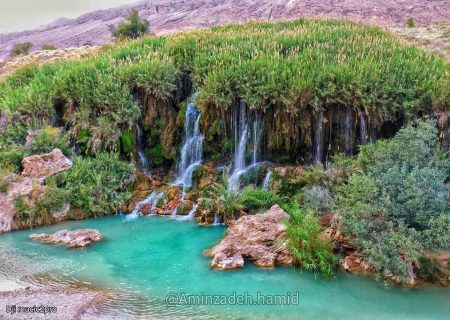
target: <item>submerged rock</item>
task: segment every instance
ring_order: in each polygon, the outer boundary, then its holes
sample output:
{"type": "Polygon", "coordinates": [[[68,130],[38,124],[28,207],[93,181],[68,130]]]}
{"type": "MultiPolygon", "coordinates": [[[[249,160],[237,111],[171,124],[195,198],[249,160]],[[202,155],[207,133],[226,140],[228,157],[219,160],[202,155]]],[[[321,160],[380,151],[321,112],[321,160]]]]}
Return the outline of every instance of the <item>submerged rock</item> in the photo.
{"type": "Polygon", "coordinates": [[[252,261],[256,265],[260,267],[274,267],[276,263],[291,265],[293,260],[292,256],[287,250],[286,227],[282,221],[289,218],[288,214],[278,205],[274,205],[272,208],[263,214],[249,215],[240,218],[229,226],[227,235],[223,238],[219,244],[207,252],[206,254],[213,257],[211,264],[212,268],[223,270],[241,268],[244,266],[244,259],[252,261]]]}
{"type": "Polygon", "coordinates": [[[33,234],[29,236],[30,239],[47,243],[62,244],[68,247],[72,248],[81,247],[85,247],[93,243],[102,239],[102,235],[99,231],[92,229],[81,229],[73,231],[63,230],[57,232],[53,234],[33,234]]]}

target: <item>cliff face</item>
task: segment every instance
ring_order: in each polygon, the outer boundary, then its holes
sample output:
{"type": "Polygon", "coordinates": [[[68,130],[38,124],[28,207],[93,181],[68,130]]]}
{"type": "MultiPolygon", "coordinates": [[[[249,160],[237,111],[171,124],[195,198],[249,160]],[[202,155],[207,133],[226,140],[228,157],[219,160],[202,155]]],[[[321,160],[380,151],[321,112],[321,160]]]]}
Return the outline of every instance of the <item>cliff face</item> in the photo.
{"type": "Polygon", "coordinates": [[[404,26],[407,17],[413,17],[417,25],[424,25],[448,21],[450,14],[450,0],[410,0],[406,1],[380,0],[327,0],[323,1],[313,0],[185,0],[157,0],[155,1],[142,1],[132,4],[110,9],[91,12],[74,19],[59,19],[48,25],[32,30],[7,34],[0,34],[0,59],[7,57],[13,44],[24,42],[33,42],[33,50],[38,50],[45,44],[51,44],[59,48],[65,48],[86,45],[97,45],[109,42],[111,38],[108,26],[120,22],[130,9],[136,9],[140,15],[150,21],[152,31],[158,34],[171,33],[177,31],[208,27],[233,22],[237,23],[260,19],[286,19],[302,17],[320,17],[337,18],[357,20],[389,26],[404,26]]]}

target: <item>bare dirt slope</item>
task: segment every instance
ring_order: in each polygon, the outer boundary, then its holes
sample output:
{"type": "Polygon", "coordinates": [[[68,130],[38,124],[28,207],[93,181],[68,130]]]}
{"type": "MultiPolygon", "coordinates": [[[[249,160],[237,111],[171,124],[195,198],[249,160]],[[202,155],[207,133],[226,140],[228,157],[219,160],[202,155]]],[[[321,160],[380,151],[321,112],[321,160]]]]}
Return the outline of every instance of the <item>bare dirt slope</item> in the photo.
{"type": "Polygon", "coordinates": [[[158,34],[169,33],[181,30],[186,30],[234,22],[243,22],[253,19],[288,19],[302,17],[324,17],[349,19],[389,26],[404,26],[407,17],[413,17],[417,26],[422,26],[441,22],[450,21],[450,0],[152,0],[137,2],[133,4],[105,10],[95,11],[73,19],[60,19],[48,25],[32,30],[7,34],[0,34],[0,59],[5,59],[9,54],[14,43],[30,42],[34,45],[33,50],[38,50],[45,44],[50,44],[60,48],[76,47],[86,45],[100,45],[111,41],[108,25],[119,23],[130,9],[136,9],[144,17],[150,20],[152,31],[158,34]]]}

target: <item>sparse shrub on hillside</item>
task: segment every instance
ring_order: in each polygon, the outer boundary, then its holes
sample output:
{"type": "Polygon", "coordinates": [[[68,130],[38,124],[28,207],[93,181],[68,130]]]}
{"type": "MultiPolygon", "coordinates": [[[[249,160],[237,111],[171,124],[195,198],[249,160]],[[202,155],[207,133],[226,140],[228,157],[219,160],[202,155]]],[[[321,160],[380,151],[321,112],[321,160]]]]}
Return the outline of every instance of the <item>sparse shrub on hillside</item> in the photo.
{"type": "Polygon", "coordinates": [[[406,21],[406,26],[409,28],[414,28],[415,26],[415,22],[413,18],[411,17],[409,17],[406,21]]]}
{"type": "Polygon", "coordinates": [[[27,55],[33,46],[34,45],[30,42],[26,42],[24,43],[18,43],[13,46],[11,50],[11,56],[27,55]]]}
{"type": "Polygon", "coordinates": [[[140,37],[148,33],[149,27],[149,21],[145,19],[141,19],[138,12],[134,8],[126,18],[127,21],[120,24],[116,26],[110,26],[111,35],[115,38],[120,38],[135,39],[140,37]]]}
{"type": "Polygon", "coordinates": [[[53,45],[44,44],[41,48],[41,50],[50,51],[58,49],[53,45]]]}

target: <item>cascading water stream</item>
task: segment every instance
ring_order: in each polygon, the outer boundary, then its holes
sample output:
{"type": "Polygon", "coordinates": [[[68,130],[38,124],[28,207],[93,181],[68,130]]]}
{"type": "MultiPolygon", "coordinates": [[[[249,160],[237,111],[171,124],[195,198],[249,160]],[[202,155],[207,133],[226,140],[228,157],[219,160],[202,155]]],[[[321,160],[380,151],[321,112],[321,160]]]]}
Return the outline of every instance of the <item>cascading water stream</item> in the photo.
{"type": "Polygon", "coordinates": [[[241,101],[239,104],[239,110],[234,109],[232,122],[234,129],[235,151],[233,159],[233,170],[228,180],[228,190],[234,192],[238,192],[241,186],[240,181],[241,177],[247,173],[251,169],[255,168],[258,164],[259,143],[261,134],[260,121],[258,113],[250,127],[247,121],[246,105],[241,101]],[[251,135],[252,137],[252,163],[248,167],[246,164],[246,149],[251,135]],[[252,128],[249,133],[249,127],[252,128]]]}
{"type": "Polygon", "coordinates": [[[135,124],[136,134],[136,140],[137,152],[139,159],[140,166],[142,171],[147,174],[149,173],[149,162],[147,158],[143,149],[142,141],[143,135],[142,130],[138,122],[135,124]]]}
{"type": "MultiPolygon", "coordinates": [[[[194,103],[190,102],[187,105],[184,130],[184,140],[182,149],[180,162],[178,166],[177,177],[176,181],[171,185],[176,186],[181,186],[182,190],[182,196],[179,202],[182,203],[187,192],[192,186],[193,181],[192,181],[194,170],[202,164],[203,145],[204,137],[200,131],[200,124],[201,114],[194,103]]],[[[178,207],[175,207],[172,213],[173,218],[177,216],[178,207]]],[[[195,205],[195,210],[189,213],[188,217],[193,217],[193,216],[197,208],[195,205]]]]}
{"type": "Polygon", "coordinates": [[[266,175],[264,181],[263,179],[262,189],[267,190],[269,190],[269,186],[272,176],[272,171],[268,171],[266,175]]]}
{"type": "Polygon", "coordinates": [[[177,178],[173,185],[182,187],[183,197],[186,192],[192,185],[192,178],[194,170],[202,163],[203,144],[204,138],[200,131],[199,126],[201,114],[194,103],[189,102],[187,106],[184,130],[184,141],[181,153],[181,159],[178,167],[177,178]]]}
{"type": "Polygon", "coordinates": [[[150,194],[147,198],[140,202],[138,202],[134,210],[127,217],[127,219],[135,219],[139,217],[142,213],[141,211],[144,206],[149,205],[150,205],[150,214],[152,215],[156,214],[156,211],[158,203],[164,196],[164,192],[157,192],[155,191],[150,194]]]}

